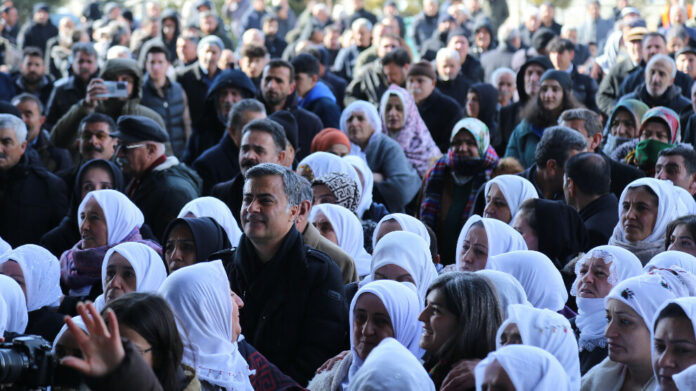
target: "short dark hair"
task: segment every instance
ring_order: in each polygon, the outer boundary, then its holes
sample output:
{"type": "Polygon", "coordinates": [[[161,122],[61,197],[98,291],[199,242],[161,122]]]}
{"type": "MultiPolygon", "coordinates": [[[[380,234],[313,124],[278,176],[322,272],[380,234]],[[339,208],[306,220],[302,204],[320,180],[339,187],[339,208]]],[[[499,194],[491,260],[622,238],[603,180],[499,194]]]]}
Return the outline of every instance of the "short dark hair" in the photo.
{"type": "Polygon", "coordinates": [[[268,13],[262,18],[261,23],[261,25],[265,24],[267,22],[272,21],[279,22],[279,20],[278,16],[274,13],[268,13]]]}
{"type": "Polygon", "coordinates": [[[300,187],[300,176],[290,169],[280,165],[272,163],[261,163],[251,168],[246,172],[245,179],[246,180],[272,175],[280,176],[283,181],[284,192],[289,206],[299,205],[302,201],[302,193],[300,187]]]}
{"type": "Polygon", "coordinates": [[[654,332],[658,324],[662,319],[667,318],[683,318],[691,322],[691,318],[688,316],[684,310],[679,304],[673,302],[666,305],[658,314],[650,331],[654,332]]]}
{"type": "Polygon", "coordinates": [[[116,128],[116,124],[114,120],[109,116],[98,112],[93,113],[89,114],[82,119],[79,124],[78,128],[81,133],[85,125],[92,123],[108,123],[109,133],[115,132],[116,128]]]}
{"type": "Polygon", "coordinates": [[[559,37],[555,37],[548,43],[546,48],[548,52],[563,53],[567,51],[575,51],[575,45],[570,40],[561,38],[559,37]]]}
{"type": "Polygon", "coordinates": [[[696,170],[696,151],[690,145],[686,144],[679,144],[679,145],[669,148],[664,149],[659,152],[658,157],[665,156],[682,156],[684,160],[684,165],[689,175],[693,174],[696,170]]]}
{"type": "Polygon", "coordinates": [[[395,64],[401,67],[403,67],[411,63],[411,59],[409,53],[403,48],[396,48],[386,54],[381,60],[381,64],[384,66],[391,64],[395,64]]]}
{"type": "Polygon", "coordinates": [[[44,109],[44,105],[36,95],[24,92],[12,98],[11,103],[13,106],[17,106],[18,104],[23,103],[28,101],[32,101],[36,104],[38,108],[40,113],[43,113],[44,109]]]}
{"type": "Polygon", "coordinates": [[[267,69],[271,69],[276,68],[283,67],[287,68],[290,72],[289,78],[290,78],[289,82],[293,82],[295,77],[295,71],[293,66],[290,62],[280,59],[273,59],[269,61],[264,70],[264,74],[265,73],[267,69]]]}
{"type": "Polygon", "coordinates": [[[301,53],[292,60],[292,64],[295,69],[295,73],[304,73],[310,76],[319,75],[319,62],[316,57],[308,53],[301,53]]]}
{"type": "Polygon", "coordinates": [[[268,52],[265,46],[253,45],[246,45],[242,47],[240,55],[243,57],[254,58],[263,58],[267,56],[268,52]]]}
{"type": "Polygon", "coordinates": [[[589,152],[585,152],[573,156],[568,159],[565,164],[565,175],[573,181],[578,190],[584,194],[597,196],[609,193],[611,182],[611,173],[610,166],[606,160],[599,154],[589,152]]]}
{"type": "Polygon", "coordinates": [[[96,50],[91,42],[77,42],[72,45],[71,50],[71,54],[74,60],[77,56],[78,53],[83,53],[96,58],[98,57],[96,50]]]}
{"type": "Polygon", "coordinates": [[[575,150],[582,151],[587,147],[587,143],[584,137],[573,129],[563,126],[553,126],[545,129],[541,139],[537,145],[535,152],[535,161],[537,168],[544,167],[549,160],[555,160],[559,166],[563,166],[568,158],[571,150],[575,150]]]}
{"type": "Polygon", "coordinates": [[[26,58],[27,57],[39,57],[43,59],[43,53],[42,49],[39,48],[34,46],[28,46],[23,49],[22,54],[22,59],[26,58]]]}
{"type": "Polygon", "coordinates": [[[666,45],[666,40],[665,36],[656,31],[652,31],[643,35],[642,40],[643,45],[647,40],[654,37],[658,37],[662,39],[662,40],[666,45]]]}
{"type": "Polygon", "coordinates": [[[237,130],[242,121],[243,115],[246,112],[263,112],[265,115],[266,111],[263,104],[257,100],[252,98],[248,98],[241,100],[232,106],[228,115],[228,119],[227,126],[237,130]]]}
{"type": "Polygon", "coordinates": [[[670,242],[671,236],[676,228],[680,225],[685,225],[687,229],[692,236],[696,237],[696,215],[686,215],[678,218],[674,220],[667,225],[665,239],[665,250],[667,250],[671,243],[670,242]]]}
{"type": "Polygon", "coordinates": [[[284,130],[281,125],[274,121],[269,119],[255,119],[245,125],[242,131],[242,135],[246,134],[247,132],[254,131],[266,132],[272,136],[275,145],[278,151],[282,151],[286,149],[286,135],[284,130]]]}
{"type": "Polygon", "coordinates": [[[147,49],[145,56],[146,62],[147,60],[149,55],[159,53],[164,54],[165,58],[166,61],[169,62],[169,58],[170,54],[168,49],[163,45],[157,44],[151,44],[147,49]]]}

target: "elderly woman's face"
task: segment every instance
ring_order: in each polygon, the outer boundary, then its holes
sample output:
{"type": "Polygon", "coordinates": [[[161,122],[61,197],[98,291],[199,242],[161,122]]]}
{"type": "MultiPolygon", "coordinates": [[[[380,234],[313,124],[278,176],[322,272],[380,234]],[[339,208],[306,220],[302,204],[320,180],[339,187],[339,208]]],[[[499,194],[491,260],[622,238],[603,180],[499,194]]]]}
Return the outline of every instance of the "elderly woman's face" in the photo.
{"type": "Polygon", "coordinates": [[[610,267],[612,262],[605,263],[603,259],[593,257],[585,261],[580,268],[577,274],[577,296],[583,298],[605,298],[613,287],[608,281],[610,274],[610,267]]]}
{"type": "Polygon", "coordinates": [[[674,230],[670,236],[670,244],[667,250],[679,251],[687,253],[696,256],[696,239],[686,224],[681,224],[676,226],[674,230]]]}
{"type": "Polygon", "coordinates": [[[394,337],[394,332],[391,319],[388,312],[380,299],[375,295],[371,293],[363,293],[357,298],[353,313],[353,321],[352,328],[354,348],[360,358],[364,360],[368,356],[372,349],[378,345],[384,339],[390,337],[394,337]]]}
{"type": "Polygon", "coordinates": [[[391,95],[388,99],[386,103],[385,112],[385,116],[384,120],[388,131],[392,132],[396,132],[400,131],[403,127],[405,122],[405,111],[403,103],[399,97],[395,95],[391,95]]]}
{"type": "Polygon", "coordinates": [[[462,129],[453,138],[450,143],[450,148],[454,150],[455,152],[467,157],[478,158],[479,154],[478,145],[473,135],[466,129],[462,129]]]}
{"type": "Polygon", "coordinates": [[[623,201],[621,207],[620,220],[624,233],[626,239],[631,242],[638,242],[647,238],[652,232],[657,221],[658,209],[658,200],[656,196],[642,188],[629,188],[623,201]]]}
{"type": "Polygon", "coordinates": [[[108,236],[106,219],[102,209],[94,197],[85,202],[85,206],[80,215],[80,225],[79,227],[82,240],[82,248],[84,249],[100,247],[108,244],[108,236]]]}
{"type": "Polygon", "coordinates": [[[338,242],[338,239],[336,234],[331,223],[328,219],[322,212],[318,212],[315,216],[312,222],[318,230],[321,235],[333,243],[340,246],[338,242]]]}
{"type": "Polygon", "coordinates": [[[670,143],[670,131],[666,124],[661,121],[648,121],[644,125],[640,135],[640,141],[651,139],[665,143],[670,143]]]}
{"type": "Polygon", "coordinates": [[[347,120],[347,126],[349,139],[354,143],[360,145],[366,145],[371,135],[374,133],[375,129],[369,121],[365,112],[361,111],[353,111],[347,120]]]}
{"type": "Polygon", "coordinates": [[[137,284],[137,280],[135,272],[130,262],[121,254],[114,252],[109,259],[106,268],[106,274],[104,280],[104,297],[106,304],[111,301],[128,293],[136,291],[137,284]]]}
{"type": "Polygon", "coordinates": [[[484,217],[497,219],[509,224],[512,219],[510,208],[504,195],[498,185],[494,183],[490,187],[487,195],[486,196],[486,203],[484,211],[484,217]]]}
{"type": "Polygon", "coordinates": [[[656,326],[653,343],[654,347],[654,352],[652,356],[653,362],[653,368],[657,376],[657,380],[662,390],[668,391],[678,391],[672,377],[673,375],[681,372],[690,366],[696,364],[696,340],[692,323],[687,317],[666,317],[659,320],[656,326]]]}
{"type": "Polygon", "coordinates": [[[634,118],[631,113],[624,109],[619,109],[615,114],[610,125],[611,134],[615,136],[629,138],[637,138],[637,131],[636,124],[634,118]]]}
{"type": "Polygon", "coordinates": [[[472,226],[466,234],[460,254],[460,269],[463,271],[476,271],[484,269],[486,265],[488,257],[488,238],[484,227],[477,224],[472,226]]]}
{"type": "Polygon", "coordinates": [[[607,340],[608,348],[608,356],[612,361],[622,363],[634,363],[644,361],[651,356],[651,340],[650,332],[641,316],[640,316],[628,305],[623,302],[616,299],[608,299],[606,306],[606,312],[608,324],[605,330],[605,336],[607,340]]]}

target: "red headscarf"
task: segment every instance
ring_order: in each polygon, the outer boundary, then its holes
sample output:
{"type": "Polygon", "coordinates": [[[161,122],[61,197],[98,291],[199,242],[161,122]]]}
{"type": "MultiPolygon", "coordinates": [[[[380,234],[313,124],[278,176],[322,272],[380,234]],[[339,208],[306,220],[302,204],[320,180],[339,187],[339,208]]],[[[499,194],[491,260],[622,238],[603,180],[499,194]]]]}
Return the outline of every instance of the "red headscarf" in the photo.
{"type": "Polygon", "coordinates": [[[345,133],[338,129],[334,128],[326,128],[316,134],[311,143],[311,153],[320,151],[324,152],[328,151],[331,146],[337,144],[341,144],[346,146],[350,151],[350,141],[345,133]]]}

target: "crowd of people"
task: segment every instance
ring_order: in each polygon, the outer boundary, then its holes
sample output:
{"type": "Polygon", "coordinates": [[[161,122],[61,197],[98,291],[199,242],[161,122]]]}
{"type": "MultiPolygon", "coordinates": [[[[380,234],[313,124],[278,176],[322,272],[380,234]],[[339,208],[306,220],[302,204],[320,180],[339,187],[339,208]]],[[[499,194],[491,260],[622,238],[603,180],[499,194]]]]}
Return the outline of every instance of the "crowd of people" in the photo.
{"type": "Polygon", "coordinates": [[[8,343],[35,334],[50,342],[56,360],[82,374],[76,389],[111,390],[441,390],[696,390],[696,41],[696,14],[691,4],[672,0],[657,13],[642,11],[621,0],[613,7],[588,0],[585,17],[557,23],[553,4],[523,5],[522,24],[515,25],[504,0],[423,0],[416,15],[403,13],[403,4],[389,0],[371,10],[360,0],[336,3],[313,0],[294,10],[286,0],[184,1],[177,10],[150,0],[134,11],[117,2],[88,2],[81,15],[55,15],[47,4],[35,3],[29,20],[18,21],[18,2],[3,0],[0,11],[0,337],[8,343]]]}

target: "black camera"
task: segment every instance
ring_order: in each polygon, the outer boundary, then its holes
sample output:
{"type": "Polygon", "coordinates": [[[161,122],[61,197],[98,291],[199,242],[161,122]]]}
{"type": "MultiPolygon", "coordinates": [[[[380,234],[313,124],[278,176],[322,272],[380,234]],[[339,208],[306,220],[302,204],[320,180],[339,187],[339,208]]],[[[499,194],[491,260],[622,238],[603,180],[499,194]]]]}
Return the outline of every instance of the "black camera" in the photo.
{"type": "Polygon", "coordinates": [[[15,338],[10,342],[0,343],[0,388],[4,385],[12,385],[12,389],[34,388],[52,385],[70,387],[77,387],[81,382],[82,378],[79,372],[59,364],[51,351],[51,344],[40,336],[30,335],[15,338]]]}

